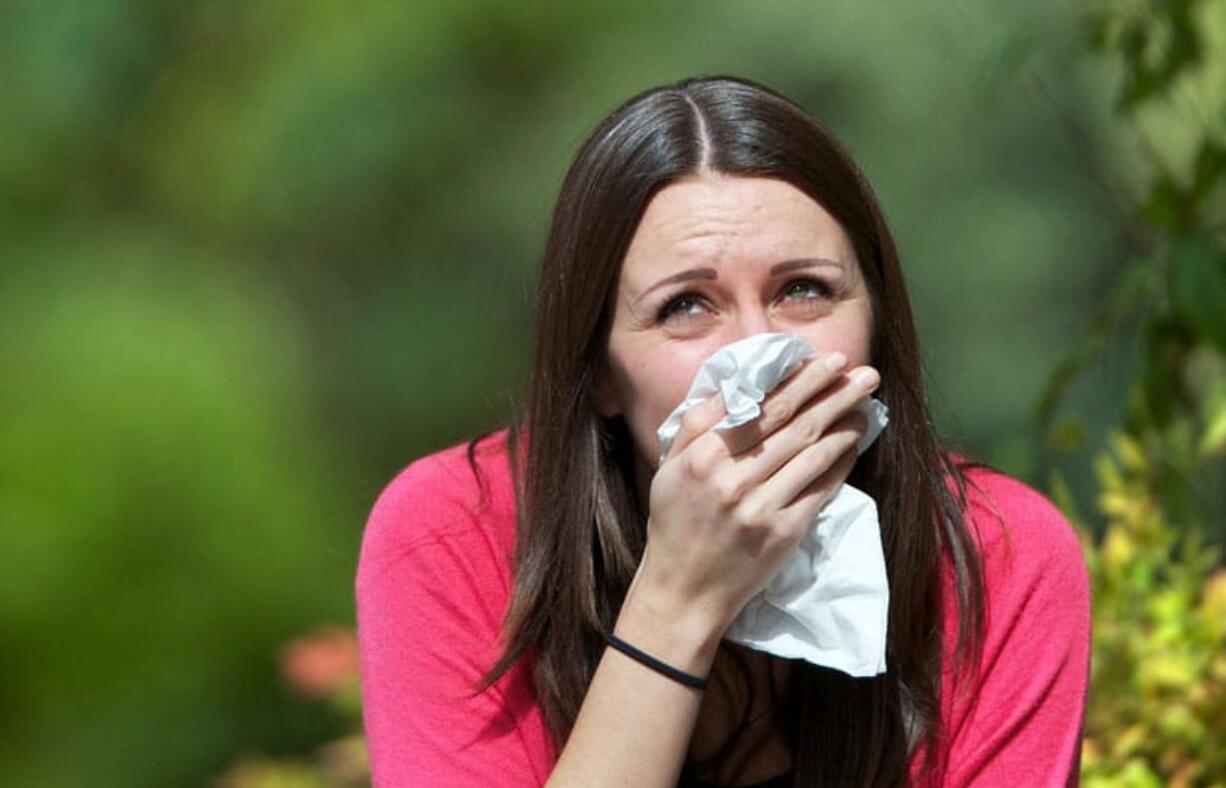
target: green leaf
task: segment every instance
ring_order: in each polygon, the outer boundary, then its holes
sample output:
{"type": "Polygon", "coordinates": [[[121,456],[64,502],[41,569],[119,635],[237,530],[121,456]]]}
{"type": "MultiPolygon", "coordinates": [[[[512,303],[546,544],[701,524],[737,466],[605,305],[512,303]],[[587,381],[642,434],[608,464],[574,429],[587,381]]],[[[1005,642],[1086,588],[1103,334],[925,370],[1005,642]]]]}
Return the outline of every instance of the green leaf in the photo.
{"type": "Polygon", "coordinates": [[[1219,396],[1205,402],[1205,427],[1198,448],[1198,453],[1203,459],[1214,455],[1226,453],[1226,396],[1219,396]]]}

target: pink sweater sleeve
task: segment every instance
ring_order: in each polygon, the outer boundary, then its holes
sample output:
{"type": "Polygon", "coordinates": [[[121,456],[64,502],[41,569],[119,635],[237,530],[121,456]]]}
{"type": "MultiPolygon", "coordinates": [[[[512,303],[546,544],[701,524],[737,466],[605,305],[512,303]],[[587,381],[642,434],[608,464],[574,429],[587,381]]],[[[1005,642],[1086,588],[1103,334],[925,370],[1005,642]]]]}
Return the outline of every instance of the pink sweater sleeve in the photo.
{"type": "MultiPolygon", "coordinates": [[[[948,767],[942,786],[1060,786],[1077,784],[1090,655],[1090,593],[1087,572],[1077,536],[1058,510],[1037,492],[1019,482],[999,474],[971,474],[986,494],[971,493],[972,513],[982,545],[987,593],[985,639],[973,691],[965,684],[950,686],[952,675],[946,673],[945,708],[948,729],[948,767]]],[[[947,606],[945,643],[953,644],[956,623],[947,606]]],[[[953,588],[946,586],[947,601],[953,588]]]]}
{"type": "Polygon", "coordinates": [[[490,508],[476,514],[477,488],[461,450],[453,449],[416,462],[391,483],[377,501],[366,526],[356,581],[356,594],[364,715],[375,786],[444,786],[539,785],[546,779],[551,761],[543,725],[522,666],[517,666],[486,692],[475,695],[475,684],[497,657],[496,642],[509,593],[509,554],[513,532],[513,510],[490,508]]]}

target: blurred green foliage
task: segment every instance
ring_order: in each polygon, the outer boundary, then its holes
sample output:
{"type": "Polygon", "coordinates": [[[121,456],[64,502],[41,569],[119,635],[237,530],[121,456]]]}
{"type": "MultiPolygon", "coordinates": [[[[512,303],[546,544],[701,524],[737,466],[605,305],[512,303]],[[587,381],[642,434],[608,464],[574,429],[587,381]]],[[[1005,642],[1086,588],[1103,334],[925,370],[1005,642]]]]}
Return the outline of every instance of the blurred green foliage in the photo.
{"type": "MultiPolygon", "coordinates": [[[[1141,155],[1132,171],[1133,255],[1117,269],[1115,289],[1100,311],[1090,336],[1056,371],[1039,407],[1055,454],[1084,463],[1077,417],[1059,414],[1067,388],[1090,364],[1132,342],[1141,348],[1121,423],[1111,434],[1111,447],[1094,458],[1097,480],[1095,529],[1082,522],[1093,587],[1094,620],[1092,678],[1081,773],[1086,786],[1226,786],[1226,571],[1220,561],[1226,527],[1226,221],[1226,1],[1147,2],[1108,0],[1091,4],[1087,19],[1088,40],[1097,53],[1122,65],[1117,107],[1121,130],[1138,143],[1141,155]]],[[[1052,493],[1076,519],[1080,507],[1057,467],[1052,467],[1052,493]]]]}
{"type": "Polygon", "coordinates": [[[1086,544],[1094,590],[1094,617],[1092,679],[1081,775],[1086,786],[1210,786],[1226,784],[1226,570],[1220,567],[1220,549],[1205,547],[1201,528],[1178,528],[1155,492],[1154,459],[1132,435],[1118,433],[1113,451],[1097,458],[1101,483],[1100,510],[1108,519],[1101,545],[1086,544]]]}
{"type": "Polygon", "coordinates": [[[159,265],[184,251],[96,236],[90,244],[53,244],[26,252],[57,260],[56,268],[8,274],[0,302],[5,348],[0,368],[0,507],[0,553],[6,562],[0,606],[6,648],[1,658],[5,675],[0,757],[8,784],[79,785],[143,774],[178,783],[216,764],[218,754],[255,738],[283,746],[299,746],[333,729],[323,720],[295,721],[300,704],[287,702],[266,655],[282,640],[323,616],[348,617],[345,594],[353,547],[327,516],[340,511],[327,456],[302,442],[312,433],[300,399],[304,370],[286,348],[297,346],[296,328],[280,306],[237,285],[159,265]]]}
{"type": "MultiPolygon", "coordinates": [[[[527,360],[532,278],[558,181],[586,129],[634,90],[696,73],[732,72],[767,81],[812,109],[853,151],[878,190],[898,237],[918,314],[939,424],[958,444],[1034,482],[1057,470],[1076,501],[1096,495],[1088,456],[1103,449],[1108,427],[1138,412],[1121,394],[1151,357],[1098,349],[1140,347],[1138,306],[1166,297],[1164,260],[1184,260],[1170,292],[1184,318],[1144,352],[1177,359],[1194,392],[1206,373],[1199,344],[1222,328],[1206,263],[1222,250],[1201,214],[1220,213],[1219,154],[1199,152],[1200,127],[1161,110],[1155,95],[1186,103],[1182,81],[1221,87],[1196,67],[1220,37],[1202,17],[1209,0],[1104,15],[1095,39],[1144,66],[1131,69],[1086,59],[1075,10],[1053,0],[991,4],[743,2],[507,5],[493,2],[205,2],[11,0],[0,7],[0,117],[0,429],[0,555],[4,563],[0,609],[0,772],[9,786],[195,784],[213,774],[236,785],[271,774],[291,785],[362,780],[355,707],[290,692],[273,659],[281,643],[322,621],[351,622],[351,580],[362,522],[380,487],[409,459],[506,421],[527,360]],[[1113,88],[1127,74],[1127,112],[1148,135],[1139,147],[1119,134],[1113,88]],[[1032,406],[1058,368],[1064,382],[1049,397],[1048,430],[1032,430],[1032,406]],[[1119,319],[1086,310],[1122,281],[1118,259],[1141,261],[1106,303],[1121,303],[1119,319]],[[1120,193],[1147,196],[1142,216],[1121,206],[1120,193]],[[1199,46],[1193,58],[1161,49],[1170,40],[1199,46]],[[1053,455],[1043,442],[1057,433],[1074,442],[1053,455]]],[[[1179,525],[1203,503],[1194,480],[1186,493],[1155,492],[1179,525]]],[[[1164,430],[1203,437],[1204,416],[1173,428],[1190,411],[1179,405],[1164,430]]],[[[1146,389],[1146,408],[1169,400],[1161,374],[1146,389]]]]}

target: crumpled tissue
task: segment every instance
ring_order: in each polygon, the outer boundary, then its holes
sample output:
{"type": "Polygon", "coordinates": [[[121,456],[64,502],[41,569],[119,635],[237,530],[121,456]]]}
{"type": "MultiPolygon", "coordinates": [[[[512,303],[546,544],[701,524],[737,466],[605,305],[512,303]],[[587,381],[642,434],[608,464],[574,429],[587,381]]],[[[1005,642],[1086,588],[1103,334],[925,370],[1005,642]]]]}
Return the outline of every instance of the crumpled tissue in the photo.
{"type": "MultiPolygon", "coordinates": [[[[800,659],[862,678],[884,673],[889,594],[876,502],[867,494],[845,483],[815,518],[794,552],[768,586],[749,601],[724,635],[726,639],[781,657],[800,659]]],[[[690,408],[719,392],[728,415],[714,427],[719,431],[738,427],[760,416],[763,399],[807,359],[818,355],[800,336],[782,333],[767,333],[749,337],[720,348],[702,364],[685,399],[657,429],[662,463],[680,427],[681,416],[690,408]]],[[[888,423],[888,410],[882,402],[869,398],[858,408],[868,419],[868,428],[856,447],[863,454],[888,423]]]]}

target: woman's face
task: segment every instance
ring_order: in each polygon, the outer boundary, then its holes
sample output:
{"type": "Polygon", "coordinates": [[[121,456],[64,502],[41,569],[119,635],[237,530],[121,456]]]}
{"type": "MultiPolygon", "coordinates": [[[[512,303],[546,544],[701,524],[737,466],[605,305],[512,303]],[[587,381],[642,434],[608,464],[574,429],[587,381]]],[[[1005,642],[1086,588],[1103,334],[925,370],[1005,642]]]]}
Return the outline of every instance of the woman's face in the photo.
{"type": "Polygon", "coordinates": [[[868,362],[872,320],[870,298],[849,238],[832,216],[800,190],[780,180],[703,174],[678,181],[661,190],[650,202],[627,251],[618,282],[606,363],[597,380],[593,399],[601,416],[623,415],[636,446],[636,472],[642,493],[658,462],[657,427],[683,399],[702,361],[722,345],[762,332],[790,332],[804,337],[819,352],[838,350],[849,358],[848,370],[868,362]]]}

